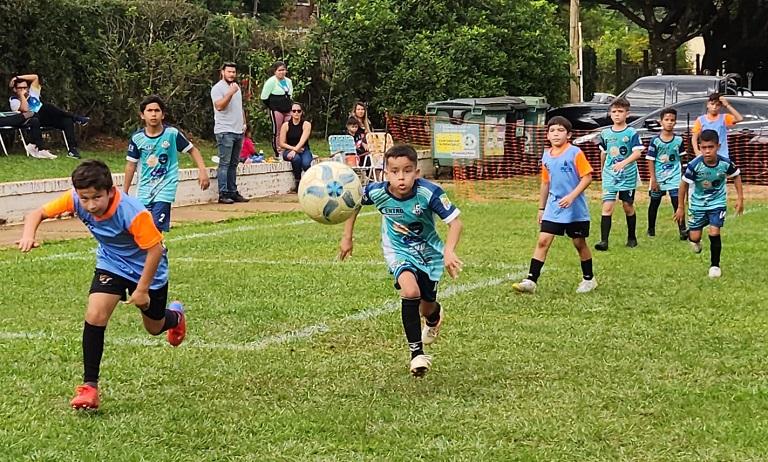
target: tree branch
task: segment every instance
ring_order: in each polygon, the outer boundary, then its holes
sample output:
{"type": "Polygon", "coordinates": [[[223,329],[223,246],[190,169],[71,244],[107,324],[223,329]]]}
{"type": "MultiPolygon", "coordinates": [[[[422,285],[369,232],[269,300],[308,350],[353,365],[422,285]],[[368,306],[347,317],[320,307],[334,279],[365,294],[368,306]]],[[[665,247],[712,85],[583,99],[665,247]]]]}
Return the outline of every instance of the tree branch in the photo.
{"type": "Polygon", "coordinates": [[[638,15],[625,5],[616,0],[603,0],[600,2],[609,7],[618,11],[644,29],[648,29],[649,24],[646,21],[646,19],[638,15]]]}

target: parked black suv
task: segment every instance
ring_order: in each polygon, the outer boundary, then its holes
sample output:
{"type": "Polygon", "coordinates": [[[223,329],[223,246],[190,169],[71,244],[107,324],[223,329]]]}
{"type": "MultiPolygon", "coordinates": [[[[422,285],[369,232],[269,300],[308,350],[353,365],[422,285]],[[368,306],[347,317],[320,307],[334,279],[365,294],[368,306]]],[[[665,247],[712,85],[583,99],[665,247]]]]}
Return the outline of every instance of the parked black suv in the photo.
{"type": "MultiPolygon", "coordinates": [[[[738,87],[736,80],[738,76],[730,74],[722,77],[689,75],[666,75],[642,77],[634,82],[618,96],[627,99],[631,104],[629,122],[660,108],[693,98],[706,96],[716,91],[731,95],[739,93],[749,92],[738,87]]],[[[574,129],[589,130],[611,124],[609,113],[609,103],[576,103],[563,106],[549,110],[547,114],[548,119],[554,116],[563,116],[571,122],[574,129]]]]}

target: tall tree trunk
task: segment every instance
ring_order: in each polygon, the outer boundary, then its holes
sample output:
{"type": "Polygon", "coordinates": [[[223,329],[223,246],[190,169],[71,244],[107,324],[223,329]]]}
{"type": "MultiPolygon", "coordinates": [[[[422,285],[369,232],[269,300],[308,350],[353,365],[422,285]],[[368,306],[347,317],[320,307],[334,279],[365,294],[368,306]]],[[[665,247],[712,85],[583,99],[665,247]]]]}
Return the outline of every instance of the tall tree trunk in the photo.
{"type": "Polygon", "coordinates": [[[670,39],[666,39],[654,34],[649,34],[649,43],[651,54],[651,70],[654,74],[657,69],[662,69],[664,74],[677,74],[677,49],[681,44],[673,43],[670,39]]]}

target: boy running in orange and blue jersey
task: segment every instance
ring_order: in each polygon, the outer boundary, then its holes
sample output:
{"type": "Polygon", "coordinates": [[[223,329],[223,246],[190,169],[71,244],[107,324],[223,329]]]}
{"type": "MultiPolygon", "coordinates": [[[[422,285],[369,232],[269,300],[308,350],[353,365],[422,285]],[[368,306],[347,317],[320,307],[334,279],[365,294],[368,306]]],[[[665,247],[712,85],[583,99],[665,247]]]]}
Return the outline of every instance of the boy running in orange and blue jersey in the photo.
{"type": "Polygon", "coordinates": [[[97,160],[88,160],[81,163],[72,174],[73,189],[26,216],[22,238],[18,242],[18,248],[25,253],[40,245],[35,239],[36,232],[42,220],[72,212],[86,225],[98,243],[94,276],[91,284],[82,337],[84,372],[84,384],[76,388],[76,396],[69,402],[74,409],[96,409],[100,406],[98,383],[106,326],[119,301],[127,299],[127,303],[136,305],[141,311],[144,328],[154,336],[166,331],[168,342],[173,346],[180,346],[186,334],[186,322],[182,303],[175,301],[166,309],[168,286],[168,263],[162,234],[155,226],[151,215],[137,199],[123,194],[113,184],[112,175],[105,163],[97,160]]]}

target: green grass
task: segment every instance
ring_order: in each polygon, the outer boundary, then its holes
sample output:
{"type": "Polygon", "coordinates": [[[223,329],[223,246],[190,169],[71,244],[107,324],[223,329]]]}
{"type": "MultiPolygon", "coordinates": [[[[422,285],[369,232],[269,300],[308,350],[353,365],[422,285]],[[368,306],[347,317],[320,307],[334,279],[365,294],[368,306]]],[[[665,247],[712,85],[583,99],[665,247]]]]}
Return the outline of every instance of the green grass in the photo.
{"type": "MultiPolygon", "coordinates": [[[[69,177],[77,163],[75,159],[67,158],[65,149],[60,147],[52,147],[53,152],[59,156],[57,159],[49,160],[38,159],[27,157],[17,144],[9,148],[10,152],[8,157],[3,156],[0,151],[0,183],[51,178],[69,177]]],[[[99,159],[107,163],[113,173],[120,173],[124,171],[126,154],[125,150],[106,150],[97,145],[89,145],[80,150],[83,159],[99,159]]],[[[212,167],[217,166],[211,160],[212,156],[217,154],[215,144],[204,140],[194,140],[200,150],[207,166],[212,167]]],[[[310,144],[315,155],[327,157],[329,152],[327,140],[319,139],[311,139],[310,144]]],[[[185,154],[180,156],[180,168],[194,168],[195,164],[190,156],[185,154]]],[[[257,147],[263,149],[266,155],[272,155],[271,147],[267,141],[259,141],[255,143],[257,147]]]]}
{"type": "Polygon", "coordinates": [[[724,461],[765,460],[768,449],[768,370],[765,366],[768,284],[764,246],[766,204],[747,203],[753,212],[739,218],[729,218],[724,229],[723,278],[708,280],[708,242],[702,255],[693,255],[667,219],[660,220],[654,240],[643,238],[636,250],[622,247],[623,219],[616,218],[611,251],[594,255],[599,289],[582,297],[573,293],[581,277],[577,257],[568,239],[557,239],[551,251],[536,296],[515,295],[509,282],[494,285],[493,278],[518,279],[528,263],[536,237],[534,201],[461,205],[466,228],[459,251],[466,264],[460,280],[440,283],[448,317],[439,342],[429,349],[435,358],[433,370],[423,379],[410,378],[396,295],[380,258],[377,215],[359,218],[354,258],[346,264],[333,263],[340,228],[301,223],[301,214],[266,214],[247,220],[179,227],[169,234],[172,296],[188,304],[189,341],[176,350],[144,333],[135,308],[120,306],[109,325],[102,371],[102,409],[95,414],[73,412],[66,406],[81,378],[81,326],[91,274],[91,239],[49,243],[29,255],[0,250],[0,368],[0,422],[1,460],[116,460],[125,461],[248,460],[485,460],[724,461]],[[361,320],[354,313],[385,307],[393,307],[361,320]],[[225,233],[188,238],[192,233],[225,233]],[[150,339],[150,346],[131,343],[150,339]]]}

